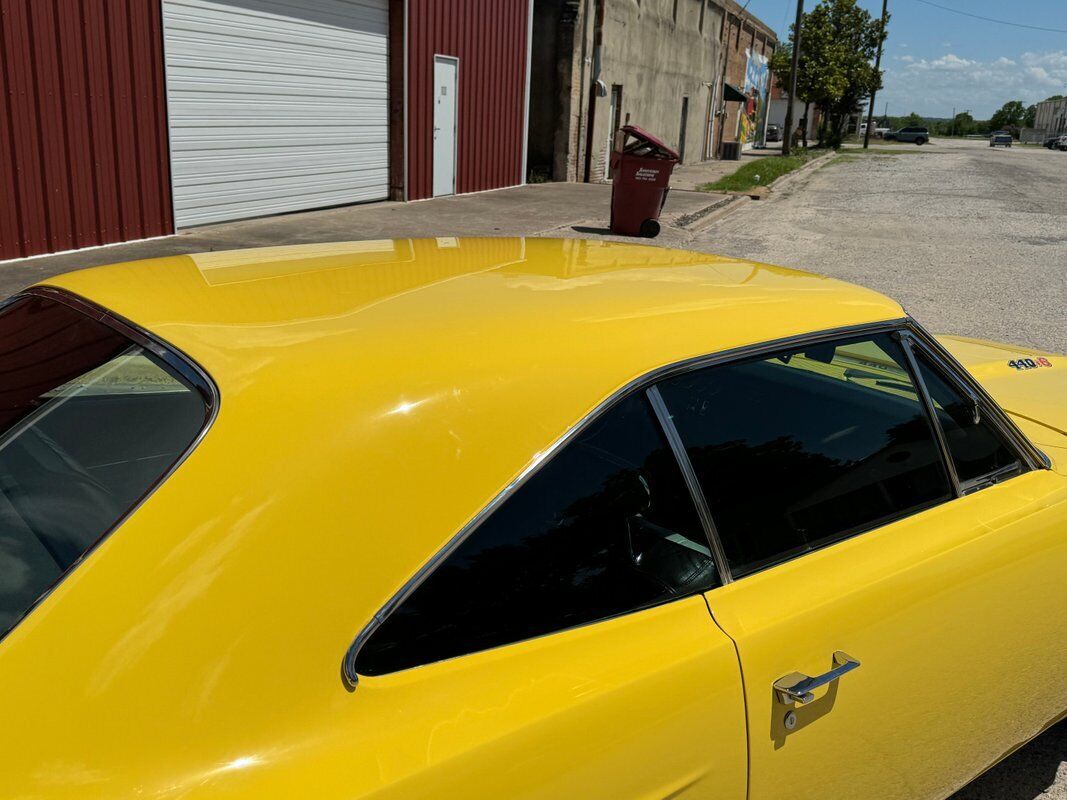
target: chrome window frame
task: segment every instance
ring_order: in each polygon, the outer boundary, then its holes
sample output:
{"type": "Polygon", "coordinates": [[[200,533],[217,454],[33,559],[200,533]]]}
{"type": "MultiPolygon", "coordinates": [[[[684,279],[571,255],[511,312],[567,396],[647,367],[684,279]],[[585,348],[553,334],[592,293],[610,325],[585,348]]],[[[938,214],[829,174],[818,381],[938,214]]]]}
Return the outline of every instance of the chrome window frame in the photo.
{"type": "Polygon", "coordinates": [[[172,463],[118,519],[108,528],[40,595],[32,603],[6,631],[0,632],[0,644],[75,571],[164,484],[185,461],[205,437],[217,418],[221,402],[221,398],[217,385],[199,363],[182,351],[134,323],[78,295],[63,289],[43,285],[28,288],[0,302],[0,313],[16,302],[28,298],[42,298],[58,302],[110,328],[151,353],[180,375],[197,391],[205,405],[204,421],[198,433],[172,463]]]}
{"type": "MultiPolygon", "coordinates": [[[[644,392],[673,452],[710,543],[713,558],[723,586],[733,580],[715,525],[713,514],[698,483],[683,444],[656,387],[657,383],[680,374],[786,350],[835,340],[896,333],[918,345],[970,394],[978,398],[984,410],[1020,456],[1021,474],[1031,470],[1050,468],[1049,463],[965,369],[927,332],[908,315],[901,318],[822,330],[740,347],[678,361],[655,369],[631,381],[608,396],[560,437],[480,510],[401,586],[361,629],[346,651],[342,661],[342,677],[350,689],[357,688],[360,677],[355,666],[361,649],[393,612],[491,515],[560,451],[603,415],[632,394],[644,392]]],[[[936,436],[944,468],[954,475],[951,457],[942,433],[936,436]]],[[[916,370],[912,377],[925,405],[932,402],[916,370]]],[[[957,500],[964,492],[955,480],[953,486],[957,500]]],[[[939,430],[941,425],[934,414],[931,423],[939,430]]],[[[901,343],[905,352],[910,353],[907,343],[901,343]]],[[[878,524],[876,529],[897,520],[878,524]]],[[[547,636],[572,628],[563,628],[547,636]]]]}

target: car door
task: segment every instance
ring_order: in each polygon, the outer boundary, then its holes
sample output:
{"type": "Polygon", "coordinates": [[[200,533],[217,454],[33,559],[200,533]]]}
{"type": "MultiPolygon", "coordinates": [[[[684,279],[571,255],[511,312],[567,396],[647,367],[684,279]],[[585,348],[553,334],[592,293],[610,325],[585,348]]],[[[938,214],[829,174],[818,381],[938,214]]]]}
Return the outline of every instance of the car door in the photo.
{"type": "Polygon", "coordinates": [[[737,644],[743,670],[750,736],[750,798],[940,798],[946,796],[1067,710],[1062,639],[1067,626],[1067,549],[1064,478],[1034,466],[987,413],[974,422],[974,407],[937,362],[919,352],[914,363],[898,337],[882,333],[825,344],[807,345],[670,379],[658,387],[704,495],[729,566],[724,585],[706,593],[715,621],[737,644]],[[921,373],[928,391],[915,382],[921,373]]]}
{"type": "Polygon", "coordinates": [[[384,798],[502,797],[517,798],[708,798],[741,800],[746,793],[747,749],[741,676],[733,642],[713,624],[702,593],[720,582],[706,536],[678,466],[643,393],[626,398],[586,427],[444,550],[360,636],[346,660],[345,674],[354,685],[344,712],[351,727],[366,732],[351,744],[352,758],[362,760],[363,785],[350,787],[349,796],[384,798]]]}

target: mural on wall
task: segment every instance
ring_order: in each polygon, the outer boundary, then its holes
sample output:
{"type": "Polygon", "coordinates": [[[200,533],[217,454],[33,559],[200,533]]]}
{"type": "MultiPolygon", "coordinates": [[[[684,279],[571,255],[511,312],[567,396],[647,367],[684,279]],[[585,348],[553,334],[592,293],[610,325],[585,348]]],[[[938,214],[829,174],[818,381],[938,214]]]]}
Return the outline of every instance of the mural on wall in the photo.
{"type": "Polygon", "coordinates": [[[755,146],[762,138],[766,123],[769,79],[769,62],[767,57],[746,49],[747,65],[745,76],[744,93],[747,98],[742,112],[739,116],[739,126],[738,139],[745,149],[755,146]]]}

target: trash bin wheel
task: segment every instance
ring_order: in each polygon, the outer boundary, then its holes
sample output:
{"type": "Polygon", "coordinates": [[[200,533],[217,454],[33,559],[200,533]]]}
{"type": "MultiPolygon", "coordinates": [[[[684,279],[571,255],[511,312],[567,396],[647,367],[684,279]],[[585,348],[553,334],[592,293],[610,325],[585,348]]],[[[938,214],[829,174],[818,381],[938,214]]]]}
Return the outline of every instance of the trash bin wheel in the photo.
{"type": "Polygon", "coordinates": [[[652,219],[647,219],[641,223],[640,230],[640,235],[645,238],[655,238],[660,233],[661,227],[659,221],[652,219]]]}

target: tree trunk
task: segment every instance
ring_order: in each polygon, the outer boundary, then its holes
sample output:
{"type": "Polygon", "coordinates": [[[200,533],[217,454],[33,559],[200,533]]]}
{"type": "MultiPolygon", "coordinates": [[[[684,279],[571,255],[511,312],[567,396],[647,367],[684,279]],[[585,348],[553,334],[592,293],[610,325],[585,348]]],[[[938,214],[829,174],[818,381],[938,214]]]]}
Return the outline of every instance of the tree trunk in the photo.
{"type": "Polygon", "coordinates": [[[808,131],[810,123],[810,116],[811,104],[810,100],[805,102],[805,107],[802,132],[803,147],[807,149],[809,145],[808,138],[808,131]]]}

